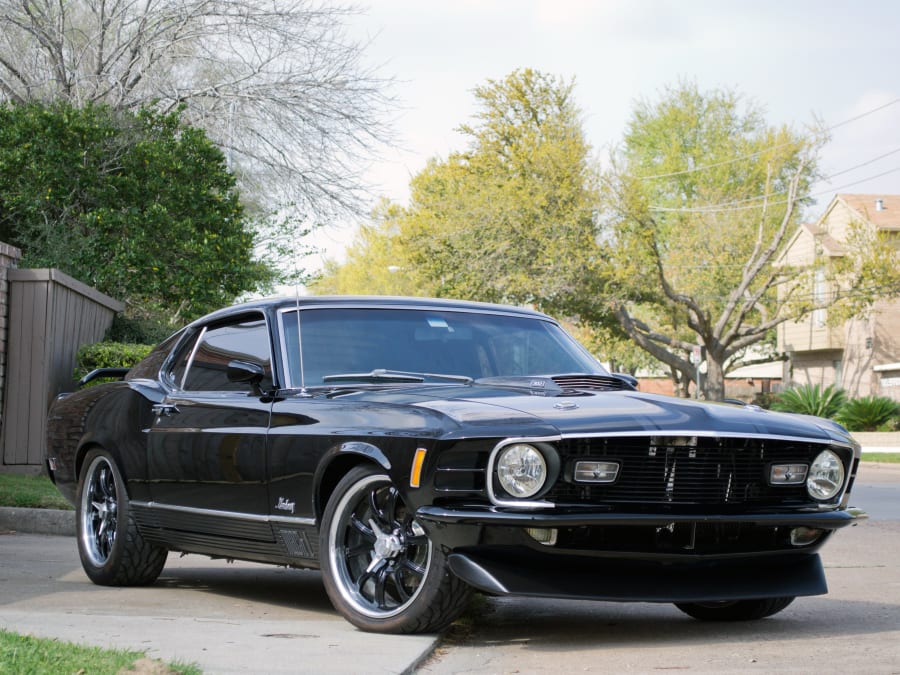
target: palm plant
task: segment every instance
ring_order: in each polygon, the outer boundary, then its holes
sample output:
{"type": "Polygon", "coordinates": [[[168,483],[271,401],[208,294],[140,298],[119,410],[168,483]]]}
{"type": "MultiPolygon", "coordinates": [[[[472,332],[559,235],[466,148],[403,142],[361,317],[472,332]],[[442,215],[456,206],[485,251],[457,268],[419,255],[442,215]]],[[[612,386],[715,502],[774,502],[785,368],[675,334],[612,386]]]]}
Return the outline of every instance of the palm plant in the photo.
{"type": "Polygon", "coordinates": [[[818,385],[802,385],[785,391],[778,395],[772,405],[772,409],[785,412],[813,415],[828,418],[835,418],[844,405],[847,399],[844,391],[835,385],[829,385],[823,389],[818,385]]]}
{"type": "Polygon", "coordinates": [[[847,401],[838,413],[836,419],[850,431],[875,431],[887,424],[893,419],[900,415],[900,404],[889,398],[881,396],[868,396],[847,401]]]}

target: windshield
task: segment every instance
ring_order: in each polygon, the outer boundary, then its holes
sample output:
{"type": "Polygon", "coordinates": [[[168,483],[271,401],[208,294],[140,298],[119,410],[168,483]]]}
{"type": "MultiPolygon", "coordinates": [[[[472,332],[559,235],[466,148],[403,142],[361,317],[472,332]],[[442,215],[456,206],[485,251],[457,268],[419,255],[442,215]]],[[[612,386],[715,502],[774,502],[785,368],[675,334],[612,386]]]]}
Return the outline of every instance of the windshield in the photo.
{"type": "MultiPolygon", "coordinates": [[[[454,375],[472,378],[548,375],[577,373],[603,375],[608,374],[595,359],[554,323],[542,319],[476,312],[414,309],[349,308],[309,308],[301,310],[304,382],[306,387],[353,381],[352,374],[368,375],[357,380],[370,382],[374,371],[428,374],[422,381],[444,381],[438,375],[454,375]]],[[[292,388],[301,386],[297,310],[281,312],[281,331],[285,337],[283,357],[288,369],[288,383],[292,388]]]]}

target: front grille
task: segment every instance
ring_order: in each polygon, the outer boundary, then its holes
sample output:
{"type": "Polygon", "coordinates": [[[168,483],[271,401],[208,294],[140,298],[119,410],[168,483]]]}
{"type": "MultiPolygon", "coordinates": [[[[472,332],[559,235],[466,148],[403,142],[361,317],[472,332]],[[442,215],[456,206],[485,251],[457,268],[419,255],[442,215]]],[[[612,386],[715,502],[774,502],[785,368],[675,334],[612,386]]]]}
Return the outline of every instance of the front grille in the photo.
{"type": "MultiPolygon", "coordinates": [[[[803,484],[773,487],[767,483],[771,464],[810,464],[824,448],[822,444],[776,439],[681,437],[613,437],[564,439],[554,444],[560,456],[560,475],[556,483],[541,499],[562,506],[621,505],[629,510],[654,510],[662,506],[689,511],[693,506],[705,512],[712,508],[740,511],[744,507],[790,506],[809,505],[811,501],[803,484]],[[577,460],[615,460],[621,467],[616,483],[606,485],[577,483],[572,478],[574,465],[577,460]]],[[[487,500],[486,468],[491,448],[484,442],[466,441],[443,453],[435,474],[435,489],[438,500],[445,503],[487,500]]],[[[831,448],[845,456],[849,451],[831,448]]]]}
{"type": "Polygon", "coordinates": [[[609,485],[586,485],[564,480],[557,483],[546,498],[552,502],[580,504],[603,503],[706,505],[775,504],[801,503],[810,501],[804,485],[771,487],[768,483],[769,466],[774,463],[810,463],[823,448],[819,444],[774,440],[731,438],[663,438],[653,437],[619,438],[598,438],[567,439],[558,444],[563,466],[571,466],[579,459],[617,460],[621,466],[617,482],[609,485]]]}

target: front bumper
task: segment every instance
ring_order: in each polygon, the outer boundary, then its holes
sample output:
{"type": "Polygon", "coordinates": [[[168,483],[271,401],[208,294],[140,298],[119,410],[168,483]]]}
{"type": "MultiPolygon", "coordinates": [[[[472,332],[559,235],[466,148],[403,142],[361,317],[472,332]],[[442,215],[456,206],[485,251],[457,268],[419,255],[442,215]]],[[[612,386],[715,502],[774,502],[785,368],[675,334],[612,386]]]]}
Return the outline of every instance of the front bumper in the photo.
{"type": "Polygon", "coordinates": [[[833,531],[850,525],[867,516],[859,510],[811,511],[699,515],[694,514],[563,512],[515,512],[489,508],[452,508],[429,506],[418,509],[417,516],[434,540],[447,551],[450,568],[458,577],[478,589],[491,594],[649,602],[702,602],[825,594],[827,587],[818,551],[833,531]],[[525,533],[528,528],[559,530],[559,541],[551,545],[541,545],[525,533]],[[802,545],[791,544],[791,532],[798,528],[820,531],[815,541],[802,545]]]}
{"type": "Polygon", "coordinates": [[[785,560],[749,564],[745,561],[685,565],[643,564],[622,560],[586,561],[583,557],[555,557],[549,567],[545,558],[527,550],[519,550],[513,555],[509,552],[458,550],[449,555],[450,568],[456,576],[477,589],[491,594],[621,601],[666,602],[713,602],[745,599],[818,595],[827,593],[827,586],[819,554],[802,555],[785,560]]]}
{"type": "Polygon", "coordinates": [[[526,527],[531,528],[551,528],[585,526],[645,526],[664,526],[670,523],[748,523],[775,526],[806,527],[829,530],[839,529],[853,524],[858,520],[866,517],[865,513],[856,509],[840,510],[740,514],[598,513],[589,511],[560,513],[533,511],[513,511],[499,510],[491,507],[459,509],[425,505],[417,510],[417,519],[438,524],[526,527]]]}

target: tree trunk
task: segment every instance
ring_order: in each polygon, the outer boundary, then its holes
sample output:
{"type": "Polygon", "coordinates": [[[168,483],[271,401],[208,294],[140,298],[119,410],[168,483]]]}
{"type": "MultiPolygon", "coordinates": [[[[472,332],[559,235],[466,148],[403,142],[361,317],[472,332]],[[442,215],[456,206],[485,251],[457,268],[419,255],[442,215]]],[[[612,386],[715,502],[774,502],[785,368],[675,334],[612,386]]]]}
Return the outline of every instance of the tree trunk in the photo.
{"type": "Polygon", "coordinates": [[[704,393],[706,400],[713,401],[722,401],[725,397],[724,373],[723,364],[707,355],[707,371],[705,380],[704,393]]]}

